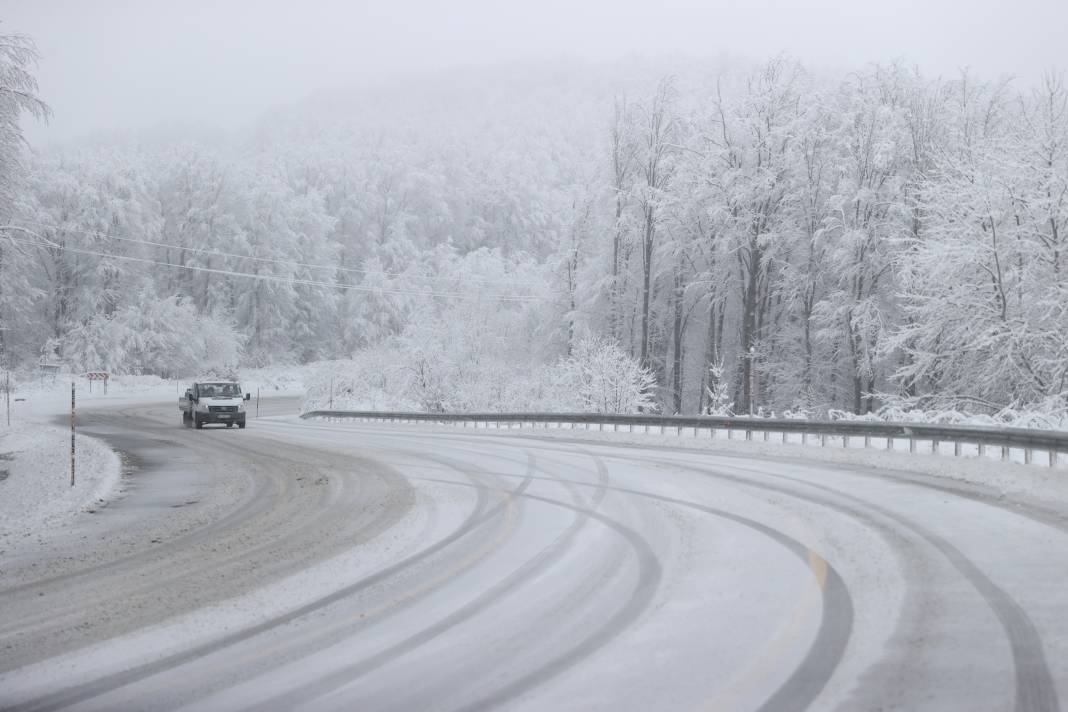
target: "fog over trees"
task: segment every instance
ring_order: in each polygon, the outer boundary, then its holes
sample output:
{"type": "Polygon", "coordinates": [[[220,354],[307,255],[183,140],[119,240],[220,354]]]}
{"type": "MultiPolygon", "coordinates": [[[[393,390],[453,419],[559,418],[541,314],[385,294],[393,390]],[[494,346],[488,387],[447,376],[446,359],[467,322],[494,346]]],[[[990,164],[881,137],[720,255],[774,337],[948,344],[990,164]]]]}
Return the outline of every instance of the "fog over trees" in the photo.
{"type": "Polygon", "coordinates": [[[5,227],[0,242],[0,357],[9,368],[55,359],[75,368],[177,376],[201,368],[343,360],[351,389],[374,394],[378,405],[465,409],[656,407],[682,413],[845,409],[862,415],[889,403],[992,412],[1004,407],[1063,407],[1068,384],[1068,90],[1056,74],[1029,85],[974,76],[929,77],[903,63],[862,66],[841,74],[814,71],[783,55],[755,65],[657,60],[525,64],[445,73],[293,101],[238,132],[100,137],[42,151],[21,142],[18,119],[47,116],[32,81],[33,44],[23,37],[0,38],[0,197],[5,227]],[[625,371],[646,388],[611,407],[605,373],[625,371]]]}

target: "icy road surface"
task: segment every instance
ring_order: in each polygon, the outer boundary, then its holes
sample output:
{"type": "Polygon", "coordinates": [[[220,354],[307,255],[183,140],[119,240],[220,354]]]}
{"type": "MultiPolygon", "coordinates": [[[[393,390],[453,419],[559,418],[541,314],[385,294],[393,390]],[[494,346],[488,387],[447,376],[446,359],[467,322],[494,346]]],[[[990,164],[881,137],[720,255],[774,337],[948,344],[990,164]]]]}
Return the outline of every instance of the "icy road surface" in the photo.
{"type": "Polygon", "coordinates": [[[1068,697],[1068,523],[1064,505],[1021,505],[954,482],[845,466],[428,426],[340,425],[297,421],[292,400],[280,400],[246,429],[183,429],[173,403],[84,412],[82,432],[104,438],[128,459],[124,496],[63,529],[36,533],[10,546],[0,558],[0,708],[23,710],[289,710],[529,710],[830,709],[853,710],[1053,710],[1068,697]]]}

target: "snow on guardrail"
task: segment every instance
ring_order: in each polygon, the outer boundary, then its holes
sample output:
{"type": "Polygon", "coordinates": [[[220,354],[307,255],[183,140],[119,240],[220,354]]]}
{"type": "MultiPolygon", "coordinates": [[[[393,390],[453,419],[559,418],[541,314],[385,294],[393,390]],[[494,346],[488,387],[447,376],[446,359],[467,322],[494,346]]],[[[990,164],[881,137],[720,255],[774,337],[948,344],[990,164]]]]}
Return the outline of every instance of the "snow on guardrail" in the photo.
{"type": "Polygon", "coordinates": [[[1068,432],[1029,429],[855,420],[818,421],[795,419],[777,419],[704,416],[628,415],[581,413],[427,413],[414,412],[313,410],[302,414],[302,418],[418,423],[424,422],[481,428],[581,428],[642,433],[674,431],[678,435],[689,433],[696,437],[754,440],[754,435],[768,442],[774,434],[784,443],[817,444],[821,446],[852,447],[859,443],[864,447],[897,450],[904,446],[912,453],[923,451],[938,454],[989,456],[990,447],[1005,461],[1021,458],[1024,464],[1031,464],[1038,459],[1053,467],[1057,465],[1061,454],[1068,454],[1068,432]]]}

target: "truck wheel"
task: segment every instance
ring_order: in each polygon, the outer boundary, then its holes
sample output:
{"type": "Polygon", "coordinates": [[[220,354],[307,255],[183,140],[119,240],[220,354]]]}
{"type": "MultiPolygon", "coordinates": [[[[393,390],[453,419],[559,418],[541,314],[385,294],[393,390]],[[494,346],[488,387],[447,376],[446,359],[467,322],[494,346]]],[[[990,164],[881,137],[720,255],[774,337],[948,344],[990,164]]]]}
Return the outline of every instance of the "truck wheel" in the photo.
{"type": "Polygon", "coordinates": [[[233,423],[232,422],[229,422],[225,424],[227,428],[231,428],[233,427],[233,423]]]}
{"type": "Polygon", "coordinates": [[[242,421],[238,423],[239,430],[240,429],[245,429],[246,425],[247,424],[243,421],[242,421]]]}
{"type": "Polygon", "coordinates": [[[195,428],[198,429],[202,429],[204,424],[203,423],[201,419],[195,416],[194,415],[195,428]]]}
{"type": "Polygon", "coordinates": [[[183,426],[188,427],[192,426],[190,415],[188,411],[183,411],[182,416],[182,422],[183,426]]]}

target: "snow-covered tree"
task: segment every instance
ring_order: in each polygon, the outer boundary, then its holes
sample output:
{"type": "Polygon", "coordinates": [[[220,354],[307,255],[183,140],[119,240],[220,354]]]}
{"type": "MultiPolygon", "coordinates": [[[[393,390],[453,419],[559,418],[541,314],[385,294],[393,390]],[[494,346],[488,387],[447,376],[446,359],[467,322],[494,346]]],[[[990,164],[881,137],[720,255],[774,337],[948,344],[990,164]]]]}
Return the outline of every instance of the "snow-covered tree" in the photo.
{"type": "MultiPolygon", "coordinates": [[[[21,124],[22,116],[28,115],[39,120],[48,120],[51,110],[38,96],[38,86],[33,71],[39,56],[34,41],[26,35],[0,35],[0,225],[9,225],[25,201],[26,154],[21,124]]],[[[40,295],[31,278],[34,236],[23,231],[0,228],[0,367],[10,367],[14,357],[24,359],[33,352],[34,335],[26,333],[32,325],[34,303],[40,295]]]]}
{"type": "Polygon", "coordinates": [[[573,384],[583,411],[606,413],[632,413],[652,410],[655,404],[652,391],[655,385],[655,378],[651,372],[623,351],[617,343],[608,339],[586,338],[579,341],[571,356],[560,365],[565,373],[565,382],[573,384]]]}
{"type": "Polygon", "coordinates": [[[100,314],[71,329],[62,340],[63,355],[76,371],[103,370],[118,374],[154,374],[169,378],[231,368],[239,364],[242,350],[242,338],[227,320],[199,315],[193,305],[176,297],[157,299],[144,293],[135,305],[126,306],[109,315],[100,314]]]}

